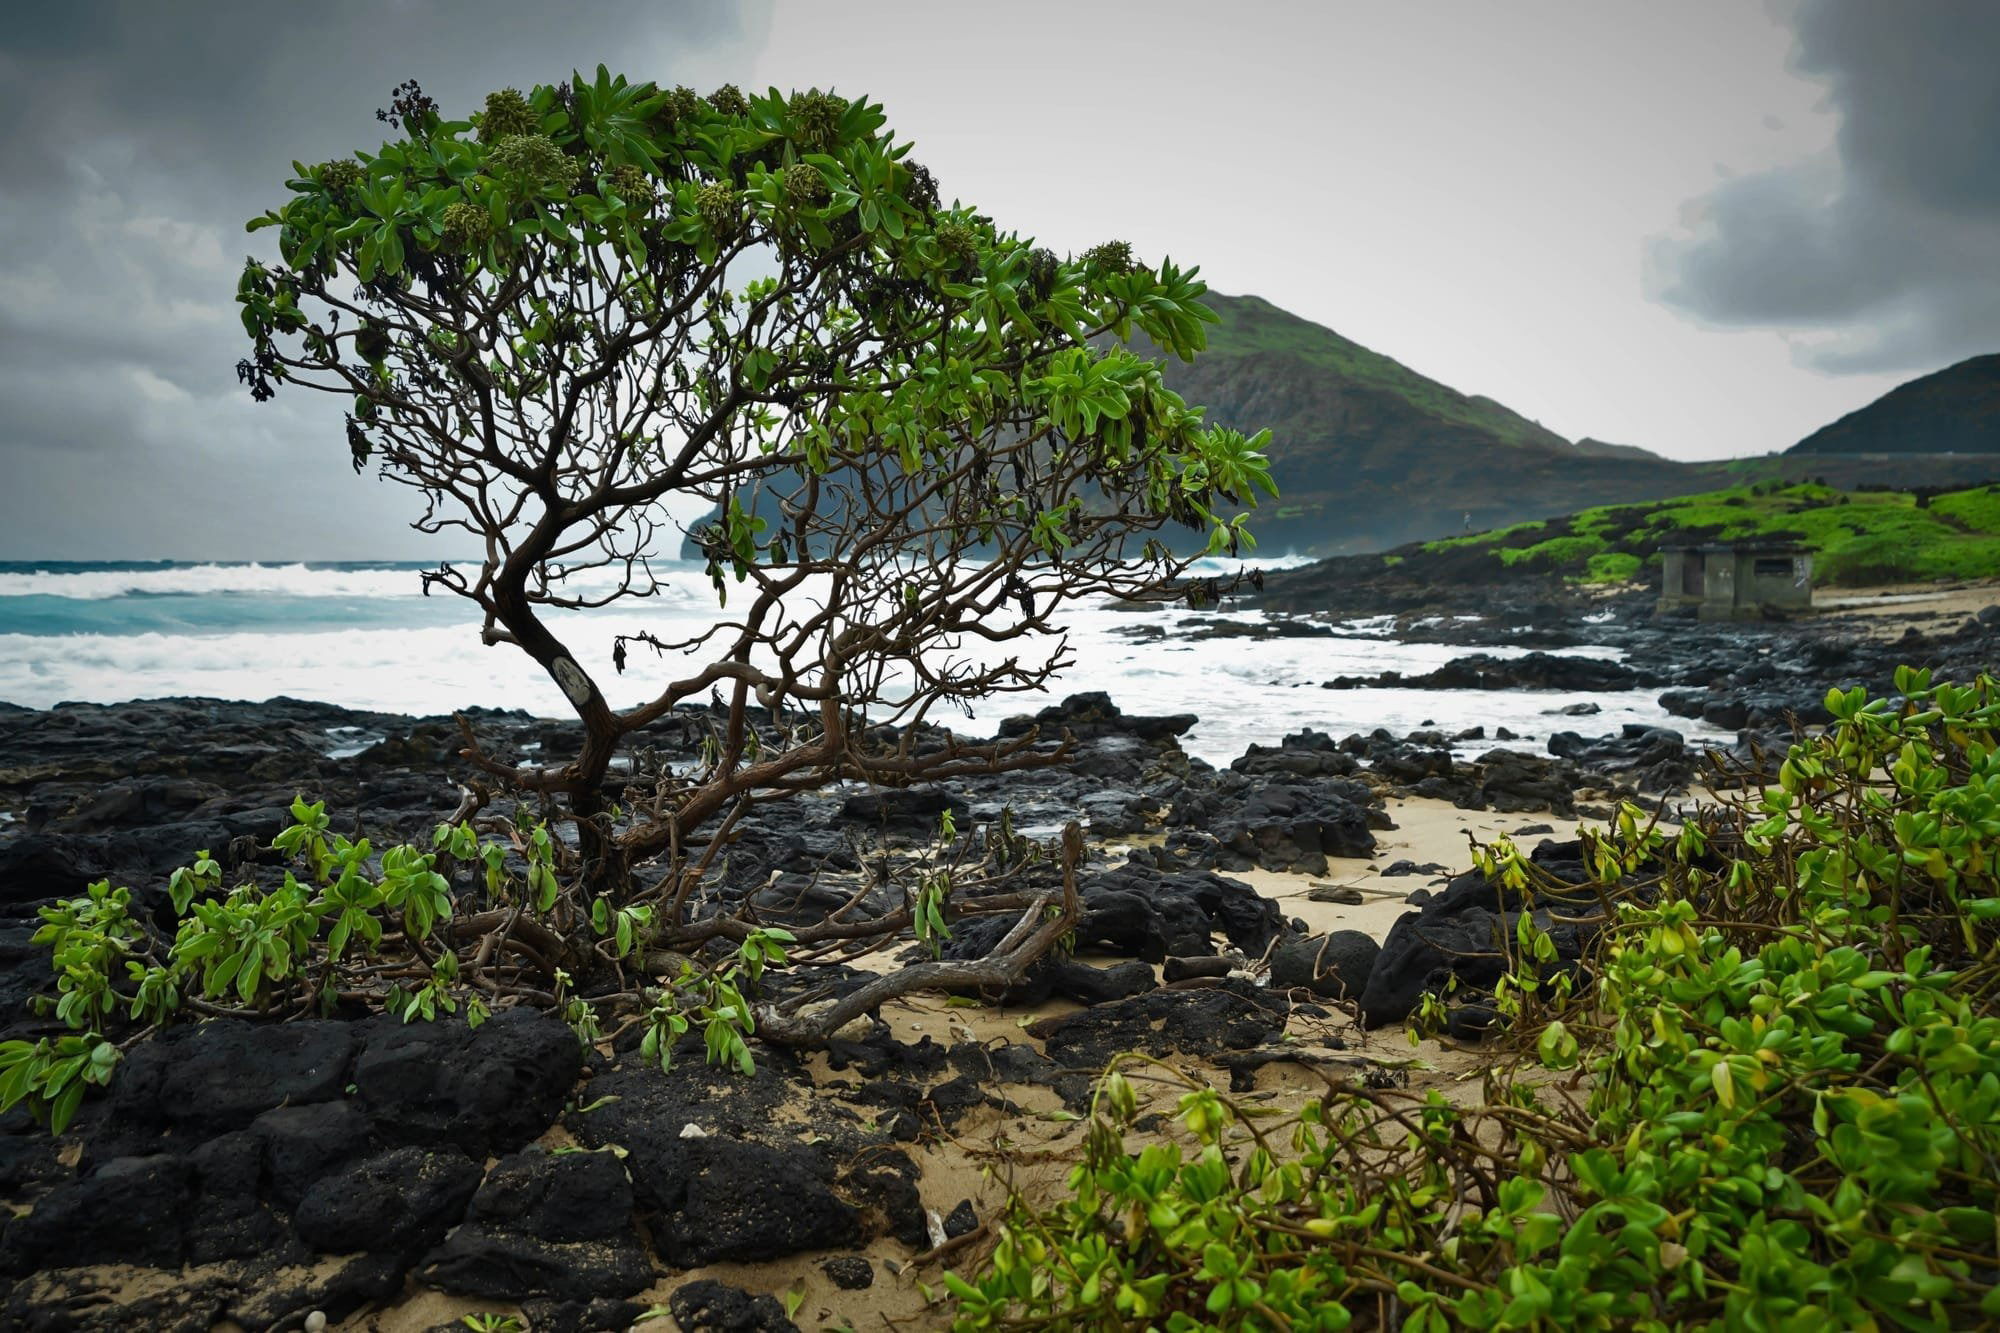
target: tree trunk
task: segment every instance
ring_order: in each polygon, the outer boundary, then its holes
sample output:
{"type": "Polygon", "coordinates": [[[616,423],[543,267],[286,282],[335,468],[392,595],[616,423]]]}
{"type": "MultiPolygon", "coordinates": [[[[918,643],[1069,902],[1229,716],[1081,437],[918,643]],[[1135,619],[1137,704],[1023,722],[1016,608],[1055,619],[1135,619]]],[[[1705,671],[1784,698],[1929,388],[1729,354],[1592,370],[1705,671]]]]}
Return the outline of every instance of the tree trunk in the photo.
{"type": "Polygon", "coordinates": [[[586,882],[594,891],[615,896],[629,883],[629,866],[609,831],[596,822],[605,809],[601,788],[624,730],[592,678],[538,618],[519,593],[508,589],[494,599],[499,620],[560,688],[585,729],[584,745],[568,766],[563,786],[577,831],[586,882]]]}

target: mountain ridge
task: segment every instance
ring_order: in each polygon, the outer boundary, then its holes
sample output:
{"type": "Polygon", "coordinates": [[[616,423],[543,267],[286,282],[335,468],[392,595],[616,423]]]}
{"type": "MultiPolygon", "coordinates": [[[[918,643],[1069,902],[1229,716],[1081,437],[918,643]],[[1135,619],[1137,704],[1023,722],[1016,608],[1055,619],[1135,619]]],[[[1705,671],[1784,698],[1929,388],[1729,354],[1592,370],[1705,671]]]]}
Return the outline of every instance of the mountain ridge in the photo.
{"type": "Polygon", "coordinates": [[[1955,454],[2000,454],[2000,353],[1975,356],[1898,385],[1870,403],[1827,424],[1791,447],[1789,455],[1950,453],[1955,454]]]}
{"type": "Polygon", "coordinates": [[[1209,329],[1209,348],[1189,363],[1167,358],[1163,376],[1186,400],[1207,406],[1210,421],[1250,432],[1270,428],[1272,473],[1281,494],[1252,515],[1251,526],[1263,550],[1323,556],[1373,550],[1564,515],[1594,506],[1652,501],[1758,481],[1818,479],[1842,489],[1868,484],[1963,485],[1986,479],[1990,455],[1904,453],[1890,466],[1878,457],[1778,453],[1758,458],[1691,463],[1588,437],[1572,442],[1490,397],[1465,394],[1261,297],[1209,292],[1203,299],[1220,317],[1209,329]]]}
{"type": "Polygon", "coordinates": [[[1646,499],[1680,490],[1686,466],[1637,449],[1575,443],[1490,397],[1465,394],[1260,297],[1209,293],[1204,299],[1221,318],[1209,331],[1209,348],[1189,364],[1168,359],[1164,376],[1176,392],[1208,408],[1210,421],[1248,431],[1270,428],[1273,475],[1281,495],[1252,518],[1253,529],[1264,548],[1316,554],[1385,547],[1459,531],[1493,527],[1597,503],[1646,499]]]}

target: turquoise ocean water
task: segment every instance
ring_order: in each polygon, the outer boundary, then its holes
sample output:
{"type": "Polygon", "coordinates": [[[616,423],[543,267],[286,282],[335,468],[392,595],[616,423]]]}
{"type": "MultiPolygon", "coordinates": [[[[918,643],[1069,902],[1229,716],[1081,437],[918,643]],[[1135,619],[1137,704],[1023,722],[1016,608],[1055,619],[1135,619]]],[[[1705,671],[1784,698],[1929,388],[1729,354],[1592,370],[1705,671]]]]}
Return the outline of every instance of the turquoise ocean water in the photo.
{"type": "MultiPolygon", "coordinates": [[[[558,689],[516,649],[480,645],[473,609],[446,593],[423,597],[419,563],[0,562],[0,700],[32,707],[177,695],[256,700],[283,695],[393,712],[439,713],[474,704],[560,715],[567,706],[558,689]]],[[[1584,696],[1490,691],[1320,690],[1317,682],[1335,675],[1425,671],[1464,651],[1446,645],[1392,642],[1356,624],[1336,638],[1185,641],[1170,632],[1179,610],[1134,612],[1084,606],[1067,616],[1075,661],[1051,695],[1101,688],[1132,713],[1193,712],[1202,717],[1189,748],[1216,763],[1306,725],[1339,734],[1382,726],[1398,732],[1429,724],[1455,731],[1480,723],[1537,737],[1581,724],[1551,712],[1584,696]],[[1145,642],[1121,632],[1146,619],[1170,629],[1166,639],[1145,642]]],[[[717,615],[712,591],[699,569],[679,561],[656,564],[657,595],[607,610],[565,613],[555,628],[619,707],[649,698],[648,681],[685,666],[635,654],[625,677],[609,667],[613,635],[643,629],[665,639],[703,627],[717,615]]],[[[1649,692],[1597,697],[1605,713],[1580,725],[1606,731],[1625,721],[1668,722],[1649,692]]],[[[976,730],[1051,700],[1019,695],[990,700],[966,725],[976,730]]]]}

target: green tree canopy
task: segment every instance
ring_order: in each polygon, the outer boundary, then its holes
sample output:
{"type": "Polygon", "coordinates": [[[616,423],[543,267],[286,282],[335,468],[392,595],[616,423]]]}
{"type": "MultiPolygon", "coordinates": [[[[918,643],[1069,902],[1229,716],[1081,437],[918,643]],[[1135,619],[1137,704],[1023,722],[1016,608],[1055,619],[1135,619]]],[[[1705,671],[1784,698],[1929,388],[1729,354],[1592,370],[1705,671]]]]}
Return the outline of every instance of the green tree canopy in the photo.
{"type": "Polygon", "coordinates": [[[518,644],[559,686],[587,730],[580,754],[543,767],[472,756],[509,785],[553,798],[578,821],[593,869],[617,881],[670,850],[665,884],[702,859],[681,837],[740,806],[846,778],[893,784],[1051,760],[1032,743],[885,747],[864,743],[872,723],[911,723],[996,691],[1037,690],[1065,660],[1057,613],[1082,596],[1145,594],[1185,569],[1162,528],[1193,530],[1195,549],[1232,550],[1247,537],[1239,510],[1271,490],[1261,439],[1212,426],[1163,384],[1159,364],[1126,346],[1136,331],[1169,354],[1191,358],[1204,344],[1204,287],[1191,267],[1143,264],[1119,241],[1062,257],[942,194],[872,101],[824,92],[698,95],[608,75],[492,94],[469,119],[448,119],[412,84],[383,115],[400,137],[355,158],[295,167],[288,202],[249,224],[275,230],[278,258],[247,263],[238,294],[253,350],[238,372],[259,400],[290,384],[340,394],[353,461],[422,492],[421,530],[468,534],[484,558],[424,576],[480,608],[487,642],[518,644]],[[718,591],[717,625],[695,639],[670,643],[637,625],[609,662],[580,662],[558,635],[561,610],[641,599],[660,590],[648,560],[677,551],[688,514],[707,512],[691,534],[718,591]],[[607,815],[609,762],[622,741],[675,708],[720,694],[728,711],[702,773],[626,798],[617,821],[607,815]],[[601,688],[606,665],[624,671],[628,642],[660,649],[640,703],[614,709],[601,688]]]}

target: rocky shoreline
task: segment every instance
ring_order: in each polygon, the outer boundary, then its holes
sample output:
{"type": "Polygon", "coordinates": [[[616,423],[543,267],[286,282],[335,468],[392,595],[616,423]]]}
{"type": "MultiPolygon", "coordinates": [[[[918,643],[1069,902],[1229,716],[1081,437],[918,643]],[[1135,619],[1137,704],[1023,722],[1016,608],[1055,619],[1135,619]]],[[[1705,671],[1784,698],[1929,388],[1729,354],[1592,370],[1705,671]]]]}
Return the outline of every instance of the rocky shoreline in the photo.
{"type": "MultiPolygon", "coordinates": [[[[1074,747],[1066,766],[905,791],[834,791],[744,819],[704,910],[753,910],[774,923],[845,900],[875,862],[930,837],[947,807],[965,828],[1007,817],[1029,835],[1081,817],[1091,835],[1074,956],[1046,958],[992,1007],[901,1001],[811,1055],[758,1044],[755,1075],[706,1067],[697,1035],[663,1074],[626,1030],[583,1043],[556,1015],[506,1008],[480,1027],[356,1014],[290,1022],[190,1021],[132,1043],[111,1085],[53,1140],[17,1109],[0,1121],[0,1192],[14,1216],[0,1235],[1,1329],[241,1328],[431,1328],[474,1310],[521,1312],[535,1331],[616,1329],[661,1306],[685,1329],[782,1329],[893,1312],[925,1318],[916,1285],[974,1242],[1001,1199],[967,1141],[1006,1142],[1008,1158],[1062,1163],[1096,1071],[1131,1048],[1202,1064],[1240,1090],[1295,1088],[1314,1071],[1408,1080],[1407,1046],[1389,1061],[1369,1038],[1456,977],[1446,1030],[1473,1041],[1494,1017],[1485,995],[1500,973],[1493,942],[1531,912],[1571,968],[1590,928],[1568,921],[1561,887],[1587,880],[1581,843],[1547,835],[1531,851],[1549,887],[1506,897],[1458,858],[1381,865],[1386,836],[1417,807],[1563,820],[1606,815],[1623,799],[1662,809],[1718,775],[1671,729],[1561,730],[1539,745],[1473,731],[1331,736],[1303,730],[1215,769],[1180,748],[1194,716],[1129,717],[1103,695],[1080,695],[1002,730],[1074,747]],[[1357,891],[1316,879],[1360,869],[1398,913],[1385,930],[1315,928],[1292,905],[1357,891]]],[[[458,803],[458,725],[282,699],[254,705],[183,699],[0,713],[0,1037],[36,1037],[59,1030],[33,1003],[53,988],[46,954],[31,943],[39,907],[108,876],[161,920],[167,874],[206,847],[231,875],[256,875],[300,791],[379,841],[421,838],[458,803]]],[[[1443,626],[1469,649],[1577,634],[1624,649],[1619,663],[1556,656],[1466,657],[1404,686],[1660,690],[1669,710],[1739,734],[1729,760],[1752,771],[1835,683],[1882,687],[1906,660],[1965,676],[1992,663],[2000,636],[1986,618],[1911,638],[1793,626],[1711,627],[1656,622],[1615,609],[1607,620],[1501,615],[1443,626]]],[[[576,729],[523,714],[471,711],[481,742],[500,754],[564,753],[576,729]]],[[[621,778],[693,753],[707,721],[699,712],[672,717],[645,735],[621,778]]],[[[851,991],[867,973],[832,961],[769,983],[851,991]]],[[[1001,922],[969,920],[947,946],[953,956],[981,957],[1001,922]]]]}

